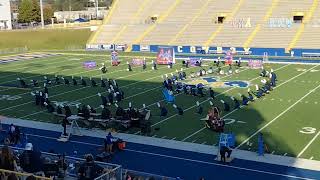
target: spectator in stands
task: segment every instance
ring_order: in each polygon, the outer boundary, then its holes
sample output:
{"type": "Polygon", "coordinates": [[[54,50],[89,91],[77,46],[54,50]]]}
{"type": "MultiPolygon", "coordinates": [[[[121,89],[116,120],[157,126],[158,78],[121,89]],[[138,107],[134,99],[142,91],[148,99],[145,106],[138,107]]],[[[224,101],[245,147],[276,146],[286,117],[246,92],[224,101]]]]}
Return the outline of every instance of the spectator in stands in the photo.
{"type": "Polygon", "coordinates": [[[8,133],[10,142],[11,144],[15,142],[15,138],[16,132],[15,133],[16,129],[16,128],[12,123],[9,127],[8,133]]]}
{"type": "Polygon", "coordinates": [[[20,164],[23,170],[29,173],[36,173],[42,171],[43,167],[43,162],[41,158],[41,152],[36,150],[34,150],[33,146],[31,143],[27,143],[25,147],[25,149],[19,158],[20,160],[20,164]]]}
{"type": "Polygon", "coordinates": [[[91,180],[96,178],[103,172],[103,168],[96,164],[95,164],[93,156],[90,154],[86,156],[86,161],[82,164],[81,165],[78,172],[79,178],[79,180],[91,180]]]}
{"type": "Polygon", "coordinates": [[[112,153],[113,142],[112,141],[113,137],[111,133],[112,132],[109,132],[104,141],[105,146],[105,150],[109,153],[112,153]]]}
{"type": "Polygon", "coordinates": [[[3,169],[13,171],[17,170],[17,166],[15,158],[11,150],[8,146],[3,146],[1,150],[0,163],[0,169],[3,169]]]}

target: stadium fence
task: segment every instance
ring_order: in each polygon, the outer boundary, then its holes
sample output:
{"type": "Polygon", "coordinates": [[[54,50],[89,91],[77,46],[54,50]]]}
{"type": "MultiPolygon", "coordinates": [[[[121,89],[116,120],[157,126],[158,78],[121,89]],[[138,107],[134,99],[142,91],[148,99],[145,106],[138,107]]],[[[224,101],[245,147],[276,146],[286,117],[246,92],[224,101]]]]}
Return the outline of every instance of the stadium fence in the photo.
{"type": "MultiPolygon", "coordinates": [[[[59,175],[62,175],[68,179],[77,179],[78,175],[78,171],[80,167],[81,163],[85,161],[85,159],[75,157],[65,156],[58,154],[49,153],[45,152],[41,152],[42,156],[45,161],[49,161],[49,163],[58,162],[60,161],[58,160],[63,160],[65,161],[67,170],[59,172],[59,175]]],[[[122,169],[121,165],[119,165],[108,163],[101,162],[97,162],[95,163],[104,168],[106,172],[100,177],[103,177],[97,180],[108,180],[114,177],[118,180],[118,179],[121,180],[122,178],[122,169]]],[[[18,153],[23,151],[25,149],[10,146],[11,149],[18,153]]],[[[0,148],[4,146],[0,145],[0,148]]],[[[31,175],[29,174],[25,174],[29,176],[31,175]]],[[[45,180],[50,180],[48,179],[42,179],[45,180]]]]}
{"type": "MultiPolygon", "coordinates": [[[[151,178],[153,178],[155,180],[176,180],[176,178],[169,177],[153,174],[137,171],[135,171],[127,169],[123,169],[123,172],[126,172],[125,175],[130,175],[132,177],[138,177],[139,179],[142,178],[143,180],[147,180],[151,178]]],[[[123,179],[125,179],[124,177],[123,179]]]]}
{"type": "Polygon", "coordinates": [[[17,178],[17,179],[21,180],[25,180],[27,177],[32,176],[36,178],[36,180],[52,180],[52,178],[49,178],[40,176],[36,176],[32,174],[28,173],[19,172],[15,171],[11,171],[2,169],[0,169],[0,178],[1,180],[5,180],[7,179],[9,175],[14,174],[17,178]]]}

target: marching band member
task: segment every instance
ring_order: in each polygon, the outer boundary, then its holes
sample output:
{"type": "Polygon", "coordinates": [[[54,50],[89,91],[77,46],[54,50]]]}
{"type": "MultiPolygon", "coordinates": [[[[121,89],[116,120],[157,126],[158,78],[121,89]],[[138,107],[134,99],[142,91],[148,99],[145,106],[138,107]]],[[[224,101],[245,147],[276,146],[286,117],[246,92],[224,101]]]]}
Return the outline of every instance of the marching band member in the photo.
{"type": "Polygon", "coordinates": [[[67,85],[69,85],[70,84],[68,79],[67,79],[63,77],[61,78],[64,80],[64,84],[67,85]]]}
{"type": "Polygon", "coordinates": [[[86,86],[87,84],[85,80],[84,80],[82,76],[81,77],[81,84],[82,86],[86,86]]]}
{"type": "Polygon", "coordinates": [[[128,66],[127,71],[132,71],[132,69],[131,65],[127,60],[127,64],[128,66]]]}
{"type": "Polygon", "coordinates": [[[93,80],[91,76],[90,78],[92,88],[93,87],[97,86],[97,84],[94,79],[93,80]]]}
{"type": "Polygon", "coordinates": [[[102,63],[102,67],[100,67],[101,72],[104,74],[107,72],[107,67],[106,69],[105,63],[102,63]]]}
{"type": "Polygon", "coordinates": [[[72,76],[73,85],[76,86],[77,84],[77,82],[74,78],[74,76],[72,76]]]}

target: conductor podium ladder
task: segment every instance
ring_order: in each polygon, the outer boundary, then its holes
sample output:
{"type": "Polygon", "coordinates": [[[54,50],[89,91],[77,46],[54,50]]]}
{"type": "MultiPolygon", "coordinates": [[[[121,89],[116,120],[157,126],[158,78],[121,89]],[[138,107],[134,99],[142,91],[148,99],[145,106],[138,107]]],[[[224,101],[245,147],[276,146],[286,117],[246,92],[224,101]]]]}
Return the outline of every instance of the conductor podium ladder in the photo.
{"type": "Polygon", "coordinates": [[[67,127],[67,136],[62,132],[60,136],[57,140],[63,142],[67,142],[73,133],[74,134],[80,136],[82,136],[80,129],[80,128],[77,122],[77,121],[82,118],[81,117],[76,115],[72,115],[66,119],[70,122],[71,120],[71,124],[68,126],[67,127]]]}
{"type": "MultiPolygon", "coordinates": [[[[235,147],[235,135],[231,133],[229,134],[225,133],[221,133],[219,137],[219,141],[217,153],[217,156],[215,160],[220,161],[221,157],[220,152],[221,147],[223,147],[224,146],[230,148],[228,149],[233,149],[231,148],[235,147]]],[[[226,162],[231,162],[233,158],[229,157],[231,158],[226,158],[226,162]]]]}

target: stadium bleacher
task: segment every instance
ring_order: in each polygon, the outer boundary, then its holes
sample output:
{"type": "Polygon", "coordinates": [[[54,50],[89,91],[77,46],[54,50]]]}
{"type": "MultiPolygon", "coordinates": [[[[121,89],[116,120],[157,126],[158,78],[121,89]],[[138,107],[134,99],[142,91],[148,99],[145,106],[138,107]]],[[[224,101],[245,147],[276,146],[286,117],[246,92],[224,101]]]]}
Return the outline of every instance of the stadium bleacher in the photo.
{"type": "Polygon", "coordinates": [[[140,0],[136,3],[132,4],[129,0],[119,0],[114,3],[113,10],[108,14],[109,18],[102,27],[100,32],[97,32],[96,37],[91,43],[94,44],[127,44],[130,50],[131,44],[156,45],[185,45],[237,47],[245,47],[284,48],[291,49],[296,47],[301,48],[316,48],[320,43],[313,38],[319,31],[316,25],[319,14],[318,0],[307,0],[303,2],[296,0],[263,0],[259,1],[249,0],[229,0],[225,1],[207,0],[196,1],[188,0],[180,1],[182,0],[170,1],[140,0]],[[303,16],[303,22],[292,23],[294,16],[303,16]],[[158,20],[152,21],[152,17],[158,20]]]}

